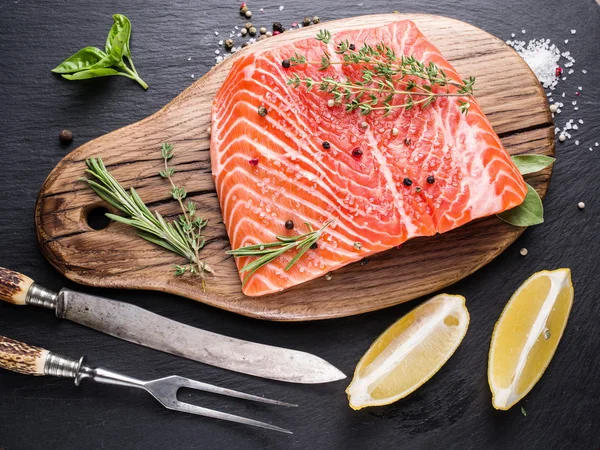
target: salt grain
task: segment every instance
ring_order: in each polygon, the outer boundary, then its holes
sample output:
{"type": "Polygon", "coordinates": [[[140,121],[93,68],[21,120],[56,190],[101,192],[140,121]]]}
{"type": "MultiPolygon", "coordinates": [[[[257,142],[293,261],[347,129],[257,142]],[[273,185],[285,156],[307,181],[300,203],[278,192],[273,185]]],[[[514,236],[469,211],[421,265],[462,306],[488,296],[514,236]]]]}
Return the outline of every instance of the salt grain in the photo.
{"type": "Polygon", "coordinates": [[[522,31],[522,34],[526,34],[526,30],[524,28],[522,31]]]}
{"type": "Polygon", "coordinates": [[[572,29],[571,32],[571,34],[576,34],[576,30],[574,29],[572,29]]]}
{"type": "MultiPolygon", "coordinates": [[[[507,44],[514,48],[517,52],[525,61],[536,75],[543,87],[552,89],[556,86],[560,72],[557,75],[557,69],[561,54],[560,50],[553,44],[551,44],[549,39],[542,39],[540,40],[531,40],[527,43],[524,41],[507,41],[507,44]]],[[[565,57],[570,62],[572,61],[566,55],[565,57]]]]}
{"type": "Polygon", "coordinates": [[[284,6],[282,5],[280,6],[279,7],[279,11],[283,11],[284,10],[284,6]]]}

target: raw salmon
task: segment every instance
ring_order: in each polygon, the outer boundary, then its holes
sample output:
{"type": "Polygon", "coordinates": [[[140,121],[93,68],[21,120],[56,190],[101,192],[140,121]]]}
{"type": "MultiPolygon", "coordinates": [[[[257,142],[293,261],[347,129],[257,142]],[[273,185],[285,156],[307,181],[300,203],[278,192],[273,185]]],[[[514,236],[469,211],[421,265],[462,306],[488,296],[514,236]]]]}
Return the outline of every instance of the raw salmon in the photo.
{"type": "MultiPolygon", "coordinates": [[[[374,111],[365,116],[346,112],[342,106],[328,107],[331,96],[316,89],[294,88],[285,84],[293,73],[318,78],[324,76],[315,65],[300,65],[285,69],[281,62],[297,52],[319,62],[326,45],[312,38],[283,45],[273,50],[251,53],[238,57],[213,103],[211,139],[212,172],[232,248],[276,241],[276,235],[298,235],[306,232],[305,221],[317,228],[332,218],[336,221],[323,233],[316,249],[310,250],[288,271],[283,270],[295,254],[292,250],[255,272],[243,287],[245,295],[257,296],[276,292],[313,279],[350,263],[398,245],[412,238],[446,232],[475,219],[501,212],[522,203],[526,194],[526,185],[479,106],[472,99],[468,116],[460,113],[457,97],[440,97],[426,108],[396,109],[385,118],[382,111],[374,111]],[[288,230],[283,224],[292,220],[295,228],[288,230]],[[268,113],[264,117],[257,112],[262,105],[268,113]]],[[[399,55],[411,55],[426,63],[433,61],[453,79],[460,82],[460,76],[411,21],[401,20],[382,27],[335,33],[327,51],[336,58],[334,44],[346,39],[359,45],[385,43],[399,55]]],[[[325,73],[336,78],[349,77],[361,68],[333,64],[325,73]]],[[[236,260],[239,269],[255,258],[242,256],[236,260]]]]}

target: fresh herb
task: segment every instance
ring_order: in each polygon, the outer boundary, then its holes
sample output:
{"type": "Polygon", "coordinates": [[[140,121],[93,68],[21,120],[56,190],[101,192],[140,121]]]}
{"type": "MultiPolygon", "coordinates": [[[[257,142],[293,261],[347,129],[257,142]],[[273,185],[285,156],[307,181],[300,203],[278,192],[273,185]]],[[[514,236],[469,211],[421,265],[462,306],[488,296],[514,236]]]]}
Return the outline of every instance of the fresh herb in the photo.
{"type": "MultiPolygon", "coordinates": [[[[473,95],[475,78],[471,77],[459,82],[451,78],[433,62],[426,64],[412,56],[397,56],[393,49],[383,43],[372,45],[365,43],[359,50],[347,40],[335,44],[335,53],[340,55],[341,60],[332,60],[331,54],[324,50],[320,61],[310,61],[303,55],[297,53],[288,59],[292,66],[310,64],[319,66],[319,70],[325,70],[334,64],[363,66],[360,80],[343,79],[337,80],[330,76],[325,76],[320,79],[293,74],[286,84],[296,87],[303,86],[309,91],[317,85],[319,90],[332,96],[334,104],[343,105],[347,112],[357,111],[365,116],[375,110],[383,110],[386,117],[392,110],[400,108],[408,110],[420,105],[422,109],[430,105],[439,97],[458,97],[459,110],[466,115],[471,105],[470,99],[473,95]],[[393,102],[399,96],[403,96],[403,100],[397,104],[393,102]]],[[[320,30],[316,37],[318,41],[328,45],[332,40],[332,34],[327,30],[320,30]]]]}
{"type": "Polygon", "coordinates": [[[146,90],[149,86],[140,78],[133,63],[130,47],[131,23],[126,16],[116,13],[113,17],[114,23],[109,32],[106,42],[104,51],[98,48],[89,46],[82,49],[68,58],[51,71],[60,74],[68,80],[80,80],[114,75],[127,77],[136,81],[146,90]],[[128,61],[129,67],[126,63],[124,58],[128,61]]]}
{"type": "Polygon", "coordinates": [[[162,153],[165,163],[165,168],[160,174],[171,182],[171,194],[180,204],[183,214],[179,216],[178,220],[168,221],[157,211],[151,212],[140,197],[133,187],[127,192],[105,167],[101,158],[91,158],[86,161],[87,166],[86,173],[92,175],[93,179],[83,178],[102,199],[125,214],[124,216],[107,213],[106,216],[112,220],[129,225],[139,230],[138,235],[146,240],[184,257],[190,262],[186,265],[175,265],[175,275],[181,275],[187,272],[201,277],[203,288],[205,284],[205,273],[215,273],[208,265],[200,260],[198,255],[199,251],[204,245],[205,239],[201,234],[202,229],[206,226],[207,220],[203,219],[197,215],[196,206],[193,202],[189,201],[184,205],[183,201],[187,195],[184,188],[176,186],[171,177],[174,173],[174,169],[168,166],[168,161],[173,157],[173,147],[169,144],[163,144],[162,153]]]}
{"type": "MultiPolygon", "coordinates": [[[[527,183],[527,193],[523,202],[520,205],[496,215],[502,220],[512,225],[524,227],[543,223],[543,205],[541,199],[535,189],[527,183]]],[[[555,160],[554,158],[542,155],[518,155],[510,157],[522,175],[536,172],[552,164],[555,160]]]]}
{"type": "Polygon", "coordinates": [[[243,285],[247,282],[251,275],[262,267],[276,259],[287,252],[294,249],[298,251],[286,266],[285,271],[289,270],[319,239],[324,231],[334,220],[329,220],[319,229],[315,231],[309,222],[305,222],[309,232],[298,236],[276,236],[278,242],[251,245],[226,252],[237,258],[242,257],[252,257],[256,256],[259,258],[241,268],[240,273],[246,272],[247,274],[243,281],[243,285]]]}

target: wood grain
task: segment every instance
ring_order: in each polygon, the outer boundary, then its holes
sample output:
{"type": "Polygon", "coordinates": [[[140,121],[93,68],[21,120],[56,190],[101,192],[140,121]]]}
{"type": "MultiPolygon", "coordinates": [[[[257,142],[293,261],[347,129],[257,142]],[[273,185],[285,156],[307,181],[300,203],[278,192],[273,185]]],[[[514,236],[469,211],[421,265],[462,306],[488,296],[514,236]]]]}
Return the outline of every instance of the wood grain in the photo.
{"type": "Polygon", "coordinates": [[[40,376],[45,375],[44,371],[45,361],[49,352],[41,348],[33,346],[14,340],[0,336],[0,368],[23,374],[40,376]]]}
{"type": "MultiPolygon", "coordinates": [[[[510,226],[493,217],[479,220],[440,236],[414,239],[403,246],[371,257],[367,265],[356,263],[336,271],[329,282],[324,277],[277,294],[255,298],[243,296],[234,261],[224,253],[229,245],[210,171],[208,126],[210,122],[210,103],[231,66],[232,57],[216,67],[157,113],[139,122],[89,142],[65,157],[48,177],[39,195],[35,217],[39,242],[45,255],[54,266],[72,280],[88,285],[166,291],[245,315],[265,319],[291,321],[333,318],[366,312],[390,306],[428,294],[462,279],[493,259],[516,239],[525,229],[510,226]],[[149,206],[168,216],[177,215],[177,205],[169,200],[168,187],[157,174],[161,164],[159,146],[164,140],[176,144],[177,182],[184,184],[209,222],[206,232],[207,240],[202,256],[218,275],[209,280],[207,291],[203,292],[197,279],[171,276],[169,265],[183,262],[177,257],[138,238],[134,230],[115,222],[102,231],[92,230],[86,222],[87,212],[103,203],[86,185],[76,180],[83,175],[85,158],[101,155],[112,174],[127,188],[133,185],[149,206]]],[[[545,94],[534,75],[520,57],[500,40],[477,28],[457,20],[431,15],[388,15],[359,16],[327,23],[328,30],[383,25],[401,17],[412,19],[460,73],[477,76],[478,82],[477,99],[510,154],[532,153],[554,155],[554,134],[545,94]]],[[[256,43],[244,51],[255,51],[314,35],[315,29],[301,29],[256,43]]],[[[526,178],[544,196],[552,168],[526,178]]]]}

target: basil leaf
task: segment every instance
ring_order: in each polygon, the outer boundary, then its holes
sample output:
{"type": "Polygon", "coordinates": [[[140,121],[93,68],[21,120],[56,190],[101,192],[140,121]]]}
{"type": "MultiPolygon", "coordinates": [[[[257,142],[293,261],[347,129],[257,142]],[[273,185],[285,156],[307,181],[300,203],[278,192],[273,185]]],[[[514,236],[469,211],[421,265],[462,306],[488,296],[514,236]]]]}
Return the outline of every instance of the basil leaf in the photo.
{"type": "Polygon", "coordinates": [[[51,71],[59,74],[70,73],[86,70],[94,66],[105,58],[107,54],[101,50],[95,47],[90,46],[82,49],[68,58],[51,71]]]}
{"type": "Polygon", "coordinates": [[[523,203],[509,210],[508,210],[496,215],[502,220],[512,225],[524,227],[543,223],[543,206],[539,196],[533,187],[527,184],[528,191],[524,200],[523,203]]]}
{"type": "Polygon", "coordinates": [[[105,46],[106,53],[114,56],[118,61],[122,59],[123,55],[127,56],[129,59],[131,56],[129,47],[129,43],[131,32],[131,22],[124,16],[116,13],[113,17],[114,23],[108,34],[105,46]]]}
{"type": "Polygon", "coordinates": [[[555,158],[543,155],[517,155],[511,157],[512,161],[516,166],[521,174],[523,175],[532,173],[537,172],[552,164],[555,160],[555,158]]]}
{"type": "Polygon", "coordinates": [[[81,80],[94,78],[115,75],[129,76],[112,68],[96,68],[82,71],[71,74],[65,74],[61,75],[66,79],[71,80],[81,80]]]}

